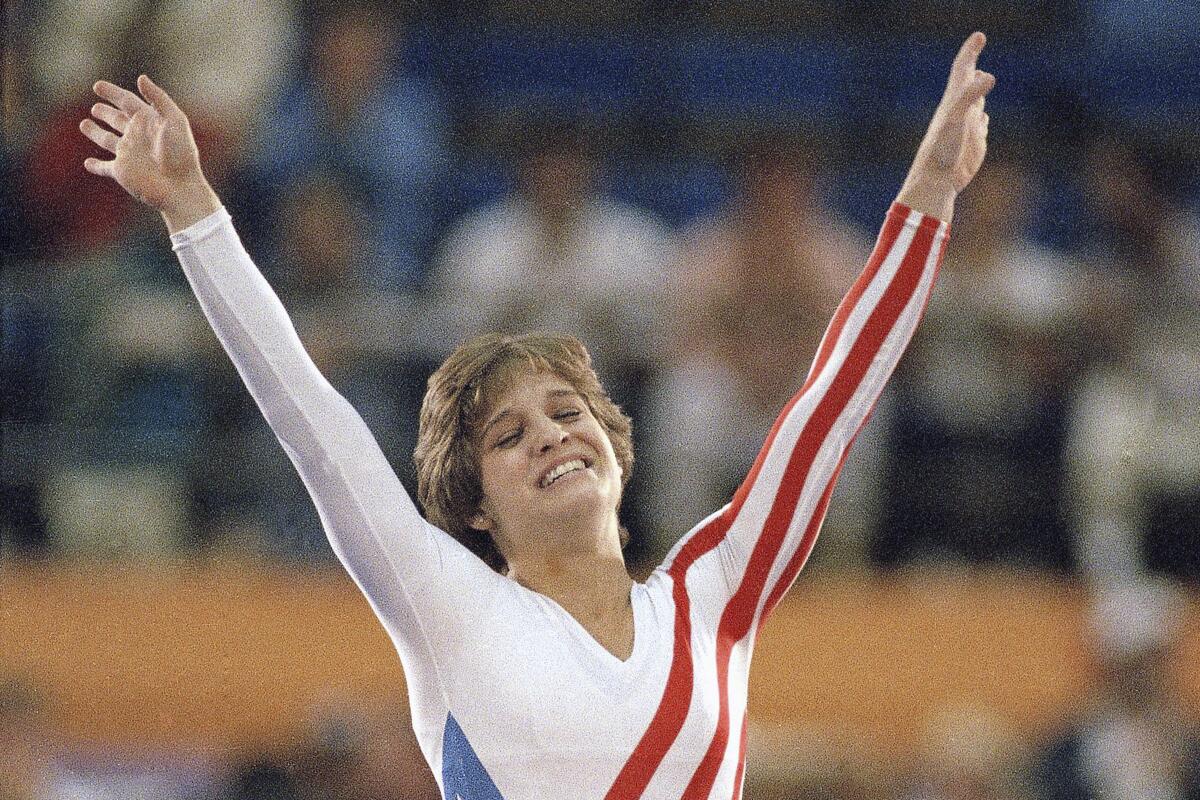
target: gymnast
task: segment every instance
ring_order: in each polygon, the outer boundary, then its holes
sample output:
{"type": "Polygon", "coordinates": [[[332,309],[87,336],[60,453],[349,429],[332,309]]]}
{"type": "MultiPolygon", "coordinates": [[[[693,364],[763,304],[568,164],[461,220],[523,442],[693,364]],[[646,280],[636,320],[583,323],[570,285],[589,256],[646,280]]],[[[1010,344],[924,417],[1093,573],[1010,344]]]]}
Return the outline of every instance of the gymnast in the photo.
{"type": "Polygon", "coordinates": [[[975,66],[986,39],[978,32],[966,38],[951,67],[945,90],[864,269],[833,316],[806,378],[778,417],[754,465],[732,499],[686,534],[643,584],[633,580],[624,563],[618,508],[633,462],[630,421],[605,394],[582,343],[564,334],[486,335],[462,344],[428,380],[415,456],[422,517],[358,414],[314,366],[276,295],[246,253],[222,203],[206,181],[187,117],[166,92],[143,74],[133,92],[101,80],[93,87],[102,100],[81,124],[82,133],[114,157],[85,159],[85,170],[111,179],[162,215],[180,264],[209,322],[307,487],[335,553],[363,592],[396,647],[406,675],[413,725],[425,756],[447,800],[566,798],[738,798],[744,773],[749,662],[759,628],[795,579],[812,548],[840,468],[918,324],[942,260],[955,201],[985,159],[988,120],[983,105],[995,79],[975,66]]]}

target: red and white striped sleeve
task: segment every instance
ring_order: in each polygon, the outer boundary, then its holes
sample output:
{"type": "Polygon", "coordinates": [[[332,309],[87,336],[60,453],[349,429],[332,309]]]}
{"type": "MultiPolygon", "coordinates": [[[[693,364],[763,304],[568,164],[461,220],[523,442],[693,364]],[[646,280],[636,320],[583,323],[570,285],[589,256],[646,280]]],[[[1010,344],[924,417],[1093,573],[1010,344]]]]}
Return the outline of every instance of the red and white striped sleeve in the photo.
{"type": "Polygon", "coordinates": [[[680,583],[699,558],[715,549],[721,557],[703,562],[720,565],[720,573],[711,579],[725,582],[725,607],[720,617],[720,634],[736,642],[763,621],[795,579],[811,551],[840,470],[855,436],[868,420],[883,389],[915,331],[933,287],[949,231],[949,224],[894,202],[864,269],[836,310],[803,385],[782,410],[746,479],[725,508],[705,520],[677,544],[662,565],[680,583]]]}
{"type": "Polygon", "coordinates": [[[668,576],[674,607],[674,651],[662,699],[650,723],[607,794],[607,800],[639,799],[688,725],[698,726],[690,736],[710,741],[698,764],[684,766],[686,789],[675,795],[687,800],[707,799],[725,766],[731,797],[739,797],[745,759],[746,737],[745,706],[750,654],[759,627],[796,577],[810,553],[841,466],[858,431],[862,428],[913,334],[930,296],[949,231],[949,224],[894,203],[865,268],[835,312],[804,384],[781,412],[749,474],[728,505],[705,520],[676,545],[656,572],[668,576]],[[703,699],[715,688],[716,719],[705,717],[713,709],[703,699]]]}

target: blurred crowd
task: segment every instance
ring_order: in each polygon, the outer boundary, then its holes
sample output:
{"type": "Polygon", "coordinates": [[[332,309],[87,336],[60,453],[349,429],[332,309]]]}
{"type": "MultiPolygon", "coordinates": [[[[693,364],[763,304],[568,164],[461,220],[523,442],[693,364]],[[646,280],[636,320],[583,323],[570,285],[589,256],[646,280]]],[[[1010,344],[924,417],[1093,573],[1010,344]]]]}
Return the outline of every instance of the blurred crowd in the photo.
{"type": "MultiPolygon", "coordinates": [[[[1200,581],[1200,180],[1189,116],[1199,109],[1200,16],[1191,3],[996,3],[976,13],[951,0],[924,0],[903,14],[883,3],[664,3],[434,2],[405,8],[380,2],[48,0],[8,29],[0,163],[0,560],[104,558],[333,562],[310,500],[194,304],[160,220],[80,165],[98,150],[77,132],[98,77],[129,85],[139,72],[151,74],[191,116],[206,172],[321,369],[361,413],[410,489],[417,414],[429,372],[465,337],[489,330],[563,329],[585,341],[611,394],[634,417],[638,459],[623,507],[634,567],[644,573],[685,530],[728,501],[784,402],[802,381],[826,322],[861,266],[934,104],[960,36],[978,27],[992,38],[981,67],[997,73],[989,161],[959,204],[941,278],[915,340],[845,467],[810,570],[993,568],[1040,571],[1105,586],[1156,574],[1172,592],[1200,581]]],[[[1004,764],[1035,764],[996,723],[955,711],[931,728],[929,761],[905,787],[850,773],[843,753],[799,795],[752,773],[747,797],[1198,797],[1198,778],[1171,778],[1179,737],[1141,725],[1160,711],[1140,643],[1128,664],[1108,664],[1094,719],[1048,750],[1043,783],[1007,780],[1004,764]],[[1147,749],[1147,775],[1104,772],[1102,754],[1147,749]],[[1073,794],[1091,780],[1110,788],[1073,794]]],[[[381,758],[374,729],[395,720],[322,721],[309,752],[248,765],[222,797],[425,797],[364,789],[340,771],[381,758]]],[[[28,722],[35,699],[14,685],[0,696],[0,741],[28,722]]],[[[1158,658],[1170,637],[1161,619],[1146,648],[1158,658]]]]}

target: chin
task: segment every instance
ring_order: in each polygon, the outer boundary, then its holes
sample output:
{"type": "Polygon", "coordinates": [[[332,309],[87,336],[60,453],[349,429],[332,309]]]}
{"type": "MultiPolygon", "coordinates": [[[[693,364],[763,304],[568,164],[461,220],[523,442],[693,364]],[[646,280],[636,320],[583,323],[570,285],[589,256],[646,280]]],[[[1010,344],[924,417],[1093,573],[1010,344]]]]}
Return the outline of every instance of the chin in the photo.
{"type": "Polygon", "coordinates": [[[605,487],[598,485],[593,486],[561,487],[564,491],[559,496],[552,499],[549,505],[568,515],[583,514],[600,516],[609,511],[615,513],[619,498],[611,497],[605,487]]]}

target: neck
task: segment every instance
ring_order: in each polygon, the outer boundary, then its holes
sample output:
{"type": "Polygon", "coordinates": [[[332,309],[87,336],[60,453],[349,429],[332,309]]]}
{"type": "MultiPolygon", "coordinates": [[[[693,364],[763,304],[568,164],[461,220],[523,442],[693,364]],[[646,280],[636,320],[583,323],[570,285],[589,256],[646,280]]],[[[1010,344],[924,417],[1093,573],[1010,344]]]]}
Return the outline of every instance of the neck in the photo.
{"type": "Polygon", "coordinates": [[[630,602],[629,596],[633,581],[626,567],[616,534],[611,537],[614,547],[591,552],[547,553],[510,559],[508,576],[522,585],[554,600],[574,615],[598,619],[626,610],[630,602]]]}

